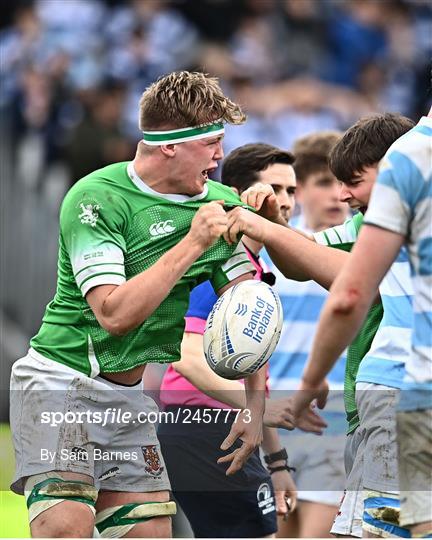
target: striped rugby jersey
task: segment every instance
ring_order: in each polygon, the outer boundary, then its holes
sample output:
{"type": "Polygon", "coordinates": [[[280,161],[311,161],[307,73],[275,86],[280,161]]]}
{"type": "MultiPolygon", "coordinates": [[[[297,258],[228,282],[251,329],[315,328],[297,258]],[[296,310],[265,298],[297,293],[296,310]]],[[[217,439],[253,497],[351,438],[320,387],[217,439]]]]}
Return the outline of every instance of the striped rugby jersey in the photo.
{"type": "MultiPolygon", "coordinates": [[[[379,288],[384,312],[383,317],[368,352],[361,362],[357,373],[356,382],[366,382],[398,388],[402,386],[404,374],[404,367],[410,352],[410,345],[412,322],[412,285],[410,277],[410,268],[407,250],[403,246],[397,258],[384,278],[379,288]]],[[[363,216],[357,213],[353,218],[346,221],[343,225],[313,235],[318,243],[336,247],[352,244],[356,240],[363,216]]]]}
{"type": "Polygon", "coordinates": [[[396,141],[390,148],[380,163],[379,176],[371,198],[369,209],[365,217],[365,222],[387,229],[405,236],[407,248],[412,269],[412,279],[414,292],[413,307],[413,329],[409,356],[407,362],[404,388],[413,389],[413,392],[403,392],[400,407],[406,410],[432,407],[432,268],[432,118],[424,116],[415,127],[396,141]]]}

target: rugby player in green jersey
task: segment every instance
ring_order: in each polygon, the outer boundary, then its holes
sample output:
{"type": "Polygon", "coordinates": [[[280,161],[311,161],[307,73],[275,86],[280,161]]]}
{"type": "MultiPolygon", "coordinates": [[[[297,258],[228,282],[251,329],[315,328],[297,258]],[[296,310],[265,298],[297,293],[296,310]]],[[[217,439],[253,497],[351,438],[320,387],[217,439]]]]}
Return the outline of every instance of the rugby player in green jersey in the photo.
{"type": "MultiPolygon", "coordinates": [[[[201,73],[178,72],[167,75],[148,87],[141,98],[139,127],[143,133],[134,161],[110,165],[81,179],[68,192],[61,207],[57,290],[54,298],[47,307],[40,330],[32,340],[28,355],[14,363],[11,381],[11,421],[16,457],[16,475],[11,489],[26,496],[33,537],[90,537],[96,527],[101,537],[168,537],[171,533],[170,517],[175,511],[175,503],[169,500],[169,482],[154,427],[145,414],[158,412],[155,403],[141,391],[143,368],[150,362],[169,363],[180,359],[180,347],[191,288],[208,279],[219,294],[240,280],[252,278],[252,266],[244,249],[236,243],[229,245],[221,235],[227,230],[227,215],[223,205],[234,206],[243,204],[232,190],[207,178],[223,157],[222,142],[224,123],[241,124],[246,120],[240,107],[224,96],[216,80],[201,73]]],[[[241,415],[220,447],[226,452],[241,436],[241,442],[229,455],[228,475],[238,471],[262,440],[265,376],[263,370],[246,379],[247,414],[241,415]]]]}

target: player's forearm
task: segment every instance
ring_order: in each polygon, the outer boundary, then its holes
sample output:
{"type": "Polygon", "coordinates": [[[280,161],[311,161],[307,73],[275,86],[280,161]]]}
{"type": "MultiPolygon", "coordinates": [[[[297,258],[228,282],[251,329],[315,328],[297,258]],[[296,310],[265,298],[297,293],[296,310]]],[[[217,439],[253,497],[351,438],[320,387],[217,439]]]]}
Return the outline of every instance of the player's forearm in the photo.
{"type": "Polygon", "coordinates": [[[202,254],[204,250],[200,245],[194,242],[186,236],[175,246],[161,257],[153,266],[117,287],[108,295],[103,304],[102,308],[103,326],[111,333],[117,335],[124,335],[141,324],[149,317],[168,295],[171,290],[177,282],[190,267],[202,254]]]}
{"type": "MultiPolygon", "coordinates": [[[[225,379],[214,373],[208,366],[201,352],[199,358],[190,351],[190,346],[188,352],[184,351],[185,337],[182,346],[182,359],[172,364],[174,369],[198,389],[210,397],[237,409],[242,409],[246,408],[246,399],[245,386],[239,382],[225,379]]],[[[267,414],[267,405],[272,401],[266,398],[263,422],[271,425],[269,426],[279,425],[282,420],[275,415],[273,406],[271,413],[267,414]]],[[[194,336],[200,337],[198,334],[188,334],[193,339],[194,336]]],[[[282,403],[279,408],[282,410],[282,403]]]]}
{"type": "Polygon", "coordinates": [[[323,309],[313,346],[311,356],[303,377],[304,383],[314,386],[321,381],[331,369],[342,352],[355,338],[376,295],[376,290],[398,253],[404,240],[403,236],[374,226],[364,225],[351,255],[332,287],[331,292],[323,309]]]}
{"type": "MultiPolygon", "coordinates": [[[[280,440],[279,435],[276,428],[268,427],[264,425],[263,428],[263,438],[262,447],[265,453],[268,454],[274,453],[278,451],[282,448],[280,440]]],[[[274,465],[278,465],[277,461],[274,465]]]]}
{"type": "Polygon", "coordinates": [[[322,312],[313,345],[310,357],[303,374],[303,382],[308,386],[315,386],[320,384],[329,373],[344,350],[354,339],[360,328],[372,299],[362,299],[356,287],[342,286],[333,292],[327,301],[322,312]]]}
{"type": "Polygon", "coordinates": [[[198,389],[207,395],[232,407],[244,409],[246,405],[246,399],[245,388],[240,382],[223,379],[213,372],[207,364],[203,354],[202,336],[198,334],[186,332],[182,342],[181,360],[172,364],[174,369],[184,377],[198,389]]]}
{"type": "Polygon", "coordinates": [[[266,374],[266,367],[264,366],[257,372],[248,376],[245,380],[246,398],[246,409],[250,410],[252,415],[262,418],[265,407],[265,396],[266,374]]]}
{"type": "Polygon", "coordinates": [[[328,290],[342,267],[349,258],[349,254],[343,251],[322,246],[292,229],[270,224],[265,237],[265,245],[272,260],[279,269],[287,278],[299,281],[314,280],[328,290]]]}
{"type": "Polygon", "coordinates": [[[220,381],[218,377],[206,377],[208,378],[197,376],[186,377],[189,381],[193,385],[208,396],[216,400],[226,404],[236,409],[244,409],[246,406],[246,398],[243,385],[234,381],[220,381]],[[233,384],[225,384],[227,383],[235,383],[233,384]]]}

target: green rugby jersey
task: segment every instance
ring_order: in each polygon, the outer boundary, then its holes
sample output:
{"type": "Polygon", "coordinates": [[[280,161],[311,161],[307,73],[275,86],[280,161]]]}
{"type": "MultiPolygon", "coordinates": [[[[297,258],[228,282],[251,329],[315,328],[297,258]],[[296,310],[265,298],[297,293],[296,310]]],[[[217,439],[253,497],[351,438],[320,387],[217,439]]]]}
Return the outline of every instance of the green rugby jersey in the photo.
{"type": "MultiPolygon", "coordinates": [[[[354,340],[348,348],[345,372],[344,389],[344,396],[345,408],[348,424],[348,434],[354,431],[359,426],[359,420],[355,397],[355,383],[358,370],[361,362],[368,352],[383,315],[383,307],[381,301],[371,307],[363,324],[359,332],[354,340]]],[[[314,234],[315,242],[346,251],[351,251],[354,244],[357,239],[359,231],[363,222],[363,213],[358,213],[352,218],[347,220],[344,224],[330,228],[314,234]]]]}
{"type": "Polygon", "coordinates": [[[254,270],[242,245],[228,245],[222,237],[198,259],[177,283],[167,297],[146,321],[125,336],[114,337],[101,327],[85,299],[86,293],[94,286],[105,284],[119,285],[150,267],[188,233],[193,218],[200,206],[214,200],[225,200],[227,204],[235,206],[242,204],[237,195],[227,187],[209,180],[201,194],[193,197],[157,193],[146,185],[135,173],[132,163],[113,164],[89,174],[74,185],[67,194],[61,206],[57,290],[54,298],[47,306],[41,328],[30,344],[37,353],[91,376],[96,376],[98,372],[121,372],[149,362],[172,362],[180,359],[180,345],[184,328],[184,316],[188,306],[190,290],[203,281],[210,280],[216,291],[243,274],[254,270]]]}

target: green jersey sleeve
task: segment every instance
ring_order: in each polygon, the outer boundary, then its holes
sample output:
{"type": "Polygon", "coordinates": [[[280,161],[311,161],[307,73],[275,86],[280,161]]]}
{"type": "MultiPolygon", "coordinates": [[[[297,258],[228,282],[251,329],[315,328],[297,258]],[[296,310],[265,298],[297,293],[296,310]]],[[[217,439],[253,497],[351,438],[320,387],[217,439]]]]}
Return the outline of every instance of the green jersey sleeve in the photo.
{"type": "Polygon", "coordinates": [[[231,255],[225,262],[224,264],[217,269],[210,280],[214,289],[216,292],[238,277],[248,272],[255,273],[255,268],[251,262],[243,245],[240,241],[236,248],[231,255]]]}
{"type": "MultiPolygon", "coordinates": [[[[359,418],[355,398],[355,386],[356,376],[361,362],[368,351],[380,323],[383,312],[382,304],[380,303],[372,306],[368,313],[368,315],[358,334],[348,349],[344,385],[344,393],[345,407],[348,423],[348,433],[352,432],[359,426],[359,418]]],[[[336,226],[314,234],[315,241],[320,244],[350,252],[358,237],[359,232],[363,222],[363,214],[359,212],[350,219],[346,220],[342,225],[336,226]]]]}
{"type": "Polygon", "coordinates": [[[364,217],[360,212],[351,218],[345,221],[342,225],[336,226],[314,234],[314,238],[317,243],[346,251],[351,251],[353,245],[357,239],[364,217]]]}
{"type": "Polygon", "coordinates": [[[125,220],[120,201],[106,190],[98,189],[97,186],[84,189],[71,190],[65,199],[60,212],[60,236],[71,264],[75,281],[84,297],[91,288],[99,285],[108,284],[120,285],[125,281],[124,254],[126,250],[126,244],[124,234],[125,220]]]}

